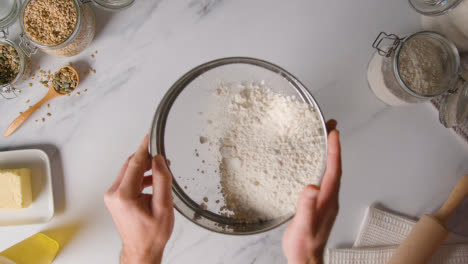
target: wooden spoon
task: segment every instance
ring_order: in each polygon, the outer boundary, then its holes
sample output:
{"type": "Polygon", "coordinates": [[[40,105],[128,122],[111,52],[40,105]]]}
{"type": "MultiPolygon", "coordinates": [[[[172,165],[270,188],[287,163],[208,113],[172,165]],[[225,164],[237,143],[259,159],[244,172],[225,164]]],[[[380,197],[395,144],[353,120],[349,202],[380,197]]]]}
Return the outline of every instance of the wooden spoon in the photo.
{"type": "MultiPolygon", "coordinates": [[[[60,93],[56,91],[52,80],[47,93],[40,101],[16,118],[10,125],[7,129],[4,134],[4,137],[8,137],[18,129],[31,115],[45,103],[51,99],[65,95],[64,93],[60,93]]],[[[77,83],[75,89],[76,89],[79,83],[79,76],[77,72],[74,68],[69,66],[65,66],[60,69],[66,68],[70,69],[75,75],[77,79],[77,83]]]]}

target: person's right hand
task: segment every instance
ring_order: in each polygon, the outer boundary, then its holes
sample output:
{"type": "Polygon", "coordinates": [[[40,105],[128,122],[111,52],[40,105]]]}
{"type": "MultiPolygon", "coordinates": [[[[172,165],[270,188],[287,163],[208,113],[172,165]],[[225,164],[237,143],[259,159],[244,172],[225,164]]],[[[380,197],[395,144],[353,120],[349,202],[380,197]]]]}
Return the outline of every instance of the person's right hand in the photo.
{"type": "Polygon", "coordinates": [[[151,158],[148,152],[148,134],[136,152],[124,164],[117,179],[105,194],[105,202],[110,212],[122,239],[123,246],[121,256],[121,264],[154,264],[161,263],[164,248],[173,230],[174,220],[173,200],[171,191],[172,183],[172,177],[167,167],[165,158],[161,155],[151,158]],[[146,194],[141,191],[148,186],[153,186],[153,194],[146,194]],[[152,169],[152,176],[144,176],[145,171],[152,169]]]}
{"type": "Polygon", "coordinates": [[[324,250],[338,211],[338,196],[342,171],[341,164],[341,153],[339,137],[339,133],[336,129],[336,121],[332,120],[327,122],[328,138],[328,153],[326,169],[324,177],[322,181],[320,191],[316,186],[310,185],[305,187],[299,198],[296,214],[291,223],[286,230],[283,237],[283,250],[289,264],[316,264],[323,263],[323,256],[324,250]]]}

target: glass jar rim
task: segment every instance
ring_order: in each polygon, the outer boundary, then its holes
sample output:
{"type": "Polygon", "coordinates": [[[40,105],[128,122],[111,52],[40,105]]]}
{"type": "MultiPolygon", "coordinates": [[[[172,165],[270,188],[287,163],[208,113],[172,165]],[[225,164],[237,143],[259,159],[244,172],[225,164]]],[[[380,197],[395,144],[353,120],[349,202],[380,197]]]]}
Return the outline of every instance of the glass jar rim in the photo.
{"type": "Polygon", "coordinates": [[[20,22],[21,28],[23,33],[22,34],[23,38],[25,38],[35,46],[39,48],[56,49],[62,48],[67,45],[75,38],[79,31],[81,24],[81,20],[82,12],[80,6],[81,8],[82,3],[78,0],[72,0],[75,6],[77,14],[77,19],[72,33],[62,42],[58,44],[49,45],[45,44],[42,44],[36,41],[35,41],[27,34],[24,23],[24,18],[26,9],[31,0],[25,0],[22,5],[20,13],[20,22]]]}
{"type": "Polygon", "coordinates": [[[444,37],[444,36],[434,32],[428,31],[421,31],[410,35],[404,38],[393,54],[393,71],[397,81],[402,88],[407,92],[416,97],[426,99],[435,97],[441,95],[445,93],[449,90],[454,87],[459,79],[460,59],[459,53],[456,47],[453,42],[444,37]],[[401,77],[399,69],[399,59],[400,53],[402,49],[406,42],[415,37],[422,35],[428,35],[436,38],[442,41],[445,41],[454,56],[455,69],[456,69],[451,77],[451,82],[446,87],[442,89],[436,94],[428,95],[421,94],[408,87],[401,77]]]}
{"type": "Polygon", "coordinates": [[[444,14],[452,10],[458,6],[463,0],[439,0],[436,2],[432,4],[427,2],[427,0],[409,0],[409,3],[412,8],[417,12],[423,15],[430,16],[439,16],[444,14]]]}
{"type": "Polygon", "coordinates": [[[17,52],[19,57],[19,71],[16,77],[10,82],[6,84],[0,84],[0,88],[3,87],[10,85],[18,81],[22,76],[21,72],[23,72],[25,67],[25,56],[24,54],[17,44],[12,41],[8,39],[0,39],[0,44],[4,44],[12,46],[17,52]]]}
{"type": "Polygon", "coordinates": [[[461,124],[467,119],[468,115],[468,82],[461,78],[460,79],[460,84],[457,84],[457,89],[451,93],[449,93],[443,97],[440,102],[439,117],[440,122],[447,128],[453,127],[461,124]]]}
{"type": "Polygon", "coordinates": [[[8,14],[4,17],[0,18],[0,29],[6,28],[16,21],[17,18],[19,14],[20,6],[20,0],[14,0],[11,9],[8,14]]]}
{"type": "Polygon", "coordinates": [[[91,0],[95,5],[104,9],[105,10],[121,10],[129,7],[136,1],[134,0],[115,0],[111,1],[101,0],[91,0]]]}

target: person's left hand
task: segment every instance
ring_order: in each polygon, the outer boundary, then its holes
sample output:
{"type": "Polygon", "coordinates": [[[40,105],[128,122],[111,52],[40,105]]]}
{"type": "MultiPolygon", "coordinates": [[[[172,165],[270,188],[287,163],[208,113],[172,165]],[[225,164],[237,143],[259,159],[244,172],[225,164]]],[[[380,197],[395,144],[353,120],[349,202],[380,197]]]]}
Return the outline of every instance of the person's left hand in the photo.
{"type": "Polygon", "coordinates": [[[172,195],[171,191],[172,185],[172,177],[166,165],[165,159],[159,155],[152,159],[147,151],[148,143],[148,134],[141,144],[136,153],[129,157],[123,166],[116,180],[106,193],[104,199],[121,236],[123,244],[121,259],[122,264],[136,263],[141,264],[149,264],[160,263],[163,255],[164,248],[172,233],[174,222],[174,215],[172,195]],[[153,195],[141,193],[144,188],[153,185],[153,195]],[[152,176],[144,176],[144,172],[152,169],[152,176]]]}

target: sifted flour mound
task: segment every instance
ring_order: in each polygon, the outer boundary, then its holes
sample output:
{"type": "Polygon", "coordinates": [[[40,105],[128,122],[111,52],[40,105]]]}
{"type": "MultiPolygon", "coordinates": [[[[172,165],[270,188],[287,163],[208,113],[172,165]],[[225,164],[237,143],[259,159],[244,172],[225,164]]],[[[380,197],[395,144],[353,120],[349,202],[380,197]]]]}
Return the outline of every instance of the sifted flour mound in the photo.
{"type": "Polygon", "coordinates": [[[271,219],[294,212],[299,194],[306,184],[318,184],[322,175],[325,144],[323,127],[318,111],[309,105],[294,98],[280,95],[257,85],[250,84],[241,87],[240,91],[236,92],[224,85],[217,89],[217,94],[224,108],[213,120],[209,120],[204,132],[205,138],[212,144],[216,145],[218,159],[220,164],[221,191],[225,201],[225,215],[244,221],[251,222],[271,219]]]}

